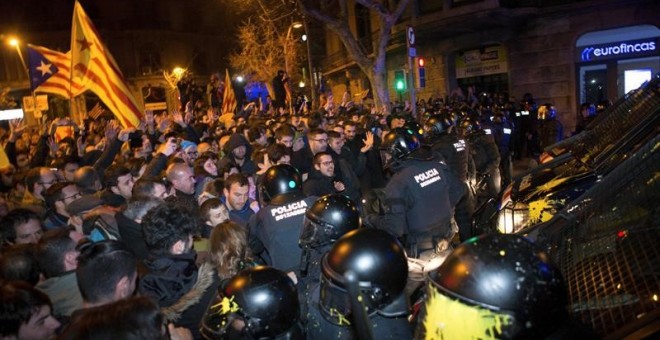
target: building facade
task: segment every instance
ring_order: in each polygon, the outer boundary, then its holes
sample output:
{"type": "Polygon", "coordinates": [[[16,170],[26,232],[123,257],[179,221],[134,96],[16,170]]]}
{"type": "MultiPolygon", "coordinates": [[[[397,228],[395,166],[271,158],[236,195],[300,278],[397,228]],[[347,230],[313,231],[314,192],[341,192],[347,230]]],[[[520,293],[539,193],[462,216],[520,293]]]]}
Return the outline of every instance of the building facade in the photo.
{"type": "MultiPolygon", "coordinates": [[[[654,74],[660,72],[660,29],[660,2],[643,0],[564,1],[444,0],[411,0],[409,7],[393,30],[387,58],[390,97],[393,101],[399,97],[393,86],[396,72],[409,72],[404,33],[408,24],[415,28],[417,56],[425,59],[425,87],[420,87],[418,82],[414,83],[417,100],[449,95],[458,87],[474,86],[477,92],[491,92],[505,94],[517,101],[526,93],[531,93],[538,104],[553,103],[567,135],[574,129],[580,104],[586,102],[613,101],[654,74]]],[[[369,83],[359,70],[349,59],[338,39],[330,32],[326,32],[326,57],[321,64],[326,82],[337,98],[345,91],[360,93],[369,87],[369,83]]],[[[353,30],[360,41],[367,46],[377,27],[371,26],[370,14],[357,4],[349,9],[352,19],[353,30]]],[[[404,101],[409,94],[407,90],[403,95],[404,101]]]]}

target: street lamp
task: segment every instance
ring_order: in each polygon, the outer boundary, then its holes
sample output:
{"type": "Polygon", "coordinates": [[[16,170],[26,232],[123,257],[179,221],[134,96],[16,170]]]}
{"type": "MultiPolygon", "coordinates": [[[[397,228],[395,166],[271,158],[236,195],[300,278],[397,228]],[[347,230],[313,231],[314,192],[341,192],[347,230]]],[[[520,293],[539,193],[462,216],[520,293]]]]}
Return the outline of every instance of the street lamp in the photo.
{"type": "Polygon", "coordinates": [[[27,75],[28,80],[30,79],[29,70],[21,51],[20,46],[20,42],[17,38],[13,37],[7,40],[9,45],[15,48],[19,57],[23,67],[27,75]]]}
{"type": "MultiPolygon", "coordinates": [[[[289,26],[287,30],[287,33],[285,39],[283,48],[285,63],[285,71],[287,76],[289,76],[289,43],[292,30],[293,29],[298,29],[304,26],[301,22],[292,22],[289,26]]],[[[293,109],[292,105],[293,97],[289,102],[289,110],[292,114],[293,113],[293,109]]]]}

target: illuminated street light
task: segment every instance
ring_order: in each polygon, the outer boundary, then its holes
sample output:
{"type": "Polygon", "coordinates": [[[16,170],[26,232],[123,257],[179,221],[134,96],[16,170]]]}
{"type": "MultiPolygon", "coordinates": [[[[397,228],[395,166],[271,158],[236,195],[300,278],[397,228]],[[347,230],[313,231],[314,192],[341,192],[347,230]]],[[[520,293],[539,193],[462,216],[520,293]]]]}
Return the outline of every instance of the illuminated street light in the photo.
{"type": "Polygon", "coordinates": [[[7,43],[11,46],[15,48],[22,64],[26,72],[28,80],[30,79],[29,70],[24,58],[23,57],[20,47],[20,42],[17,38],[13,37],[7,40],[7,43]]]}
{"type": "Polygon", "coordinates": [[[179,80],[182,78],[186,71],[186,69],[178,66],[174,67],[174,68],[172,72],[175,77],[179,80]]]}
{"type": "Polygon", "coordinates": [[[301,38],[303,42],[304,41],[307,41],[307,35],[305,34],[303,34],[301,38]]]}
{"type": "Polygon", "coordinates": [[[239,74],[236,78],[237,82],[241,83],[242,82],[244,81],[244,77],[240,75],[239,74]]]}
{"type": "Polygon", "coordinates": [[[306,84],[305,83],[303,80],[301,80],[298,85],[300,89],[301,88],[304,88],[306,84]]]}
{"type": "MultiPolygon", "coordinates": [[[[304,26],[301,22],[294,22],[289,25],[285,39],[283,48],[285,65],[285,71],[288,77],[289,75],[289,69],[288,54],[289,50],[288,48],[291,35],[292,29],[298,29],[304,26]]],[[[292,102],[289,102],[289,112],[293,112],[292,102]]]]}

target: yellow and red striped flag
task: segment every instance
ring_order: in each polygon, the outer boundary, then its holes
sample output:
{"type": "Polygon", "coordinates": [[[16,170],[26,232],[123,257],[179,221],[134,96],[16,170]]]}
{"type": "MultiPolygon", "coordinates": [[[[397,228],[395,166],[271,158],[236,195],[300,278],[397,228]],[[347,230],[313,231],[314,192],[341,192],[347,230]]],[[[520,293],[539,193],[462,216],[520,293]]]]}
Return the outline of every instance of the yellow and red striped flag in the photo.
{"type": "Polygon", "coordinates": [[[68,99],[72,97],[72,92],[77,92],[81,90],[80,84],[71,81],[70,71],[71,59],[70,52],[64,53],[39,46],[28,44],[27,48],[28,54],[31,90],[35,92],[43,92],[62,96],[68,99]]]}
{"type": "Polygon", "coordinates": [[[222,110],[222,114],[229,112],[234,113],[237,105],[235,94],[233,89],[230,76],[228,71],[226,68],[225,86],[223,98],[222,110]]]}
{"type": "Polygon", "coordinates": [[[80,94],[86,90],[90,90],[95,93],[114,115],[124,127],[137,127],[142,117],[142,110],[138,105],[133,95],[130,91],[122,74],[116,62],[102,41],[93,24],[80,4],[76,1],[74,8],[71,39],[72,81],[80,83],[82,90],[71,93],[75,96],[80,94]]]}

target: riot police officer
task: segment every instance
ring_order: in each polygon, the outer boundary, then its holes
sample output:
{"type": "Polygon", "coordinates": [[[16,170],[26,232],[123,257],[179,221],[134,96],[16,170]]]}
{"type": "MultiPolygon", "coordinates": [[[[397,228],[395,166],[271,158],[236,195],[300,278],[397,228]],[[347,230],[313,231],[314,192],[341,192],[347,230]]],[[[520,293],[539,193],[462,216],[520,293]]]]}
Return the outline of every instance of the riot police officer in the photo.
{"type": "Polygon", "coordinates": [[[560,271],[548,259],[548,255],[522,236],[510,234],[491,234],[472,239],[460,245],[443,263],[438,269],[428,274],[426,300],[418,318],[415,339],[433,338],[456,339],[481,338],[504,339],[594,339],[593,332],[583,328],[569,318],[566,308],[567,294],[560,271]]]}
{"type": "Polygon", "coordinates": [[[410,339],[412,335],[412,328],[406,317],[410,314],[410,306],[404,289],[406,285],[408,270],[406,255],[402,246],[395,237],[384,231],[371,228],[361,228],[349,232],[335,242],[334,246],[322,258],[321,283],[312,288],[308,304],[308,317],[306,328],[309,338],[314,339],[410,339]]]}
{"type": "Polygon", "coordinates": [[[302,177],[296,168],[287,164],[280,164],[271,167],[264,174],[259,189],[261,198],[264,206],[254,215],[250,219],[248,223],[248,238],[250,247],[254,255],[260,255],[267,263],[275,268],[286,271],[296,271],[299,267],[301,252],[298,241],[306,209],[315,201],[316,197],[305,197],[302,191],[302,177]]]}
{"type": "Polygon", "coordinates": [[[408,250],[408,256],[416,258],[426,253],[436,253],[441,245],[446,245],[455,233],[452,221],[454,208],[465,193],[465,185],[449,171],[443,160],[426,148],[422,148],[417,137],[405,129],[395,128],[385,136],[381,145],[381,152],[385,167],[392,171],[393,175],[384,189],[382,205],[383,209],[378,212],[372,212],[366,217],[371,226],[388,231],[403,241],[408,250]]]}
{"type": "Polygon", "coordinates": [[[305,339],[304,330],[300,321],[300,306],[295,285],[289,277],[283,272],[267,266],[258,266],[243,270],[229,280],[227,284],[219,289],[215,299],[208,308],[202,320],[201,327],[201,332],[205,339],[259,339],[300,340],[305,339]]]}
{"type": "Polygon", "coordinates": [[[506,187],[511,182],[513,170],[512,163],[512,136],[514,133],[514,127],[507,117],[507,112],[503,109],[494,113],[493,120],[493,136],[498,148],[500,156],[500,163],[499,167],[502,180],[502,187],[506,187]]]}
{"type": "Polygon", "coordinates": [[[309,284],[318,283],[320,277],[322,256],[331,248],[335,241],[348,232],[361,227],[360,213],[355,203],[349,197],[339,194],[330,194],[317,199],[306,211],[303,227],[299,241],[302,251],[300,274],[300,287],[309,288],[309,284]]]}
{"type": "Polygon", "coordinates": [[[552,104],[548,103],[538,108],[538,127],[539,141],[541,150],[562,140],[563,136],[563,126],[556,118],[557,110],[552,104]]]}
{"type": "MultiPolygon", "coordinates": [[[[486,188],[486,193],[488,197],[494,197],[499,193],[501,184],[499,169],[500,159],[500,155],[491,129],[482,129],[478,120],[473,117],[466,117],[461,123],[461,129],[467,138],[471,153],[474,162],[477,182],[481,182],[485,180],[486,188]]],[[[478,196],[480,188],[476,188],[478,196]]]]}
{"type": "Polygon", "coordinates": [[[459,202],[456,207],[455,218],[459,228],[460,239],[464,241],[472,237],[472,216],[474,212],[474,205],[472,191],[468,189],[468,165],[470,156],[467,143],[465,139],[452,132],[454,125],[452,117],[445,113],[432,115],[426,120],[423,127],[424,133],[424,144],[430,147],[432,151],[439,153],[446,161],[450,171],[457,176],[459,180],[465,184],[466,190],[466,194],[459,202]]]}

